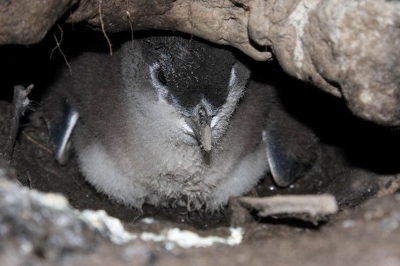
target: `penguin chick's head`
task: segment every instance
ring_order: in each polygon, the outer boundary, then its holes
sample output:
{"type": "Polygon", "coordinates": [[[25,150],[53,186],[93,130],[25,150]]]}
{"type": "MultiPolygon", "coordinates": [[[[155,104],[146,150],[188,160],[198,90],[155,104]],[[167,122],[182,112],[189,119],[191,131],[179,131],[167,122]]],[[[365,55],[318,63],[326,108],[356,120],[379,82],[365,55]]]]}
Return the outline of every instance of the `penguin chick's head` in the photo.
{"type": "Polygon", "coordinates": [[[155,37],[144,40],[146,46],[151,48],[145,50],[143,55],[149,63],[149,67],[151,83],[158,95],[158,99],[174,107],[177,113],[183,118],[184,124],[183,130],[189,135],[196,139],[199,145],[207,152],[211,151],[213,143],[221,137],[226,130],[229,119],[242,95],[249,76],[249,70],[237,60],[234,54],[227,48],[217,46],[194,40],[188,40],[181,37],[169,37],[155,37]]]}

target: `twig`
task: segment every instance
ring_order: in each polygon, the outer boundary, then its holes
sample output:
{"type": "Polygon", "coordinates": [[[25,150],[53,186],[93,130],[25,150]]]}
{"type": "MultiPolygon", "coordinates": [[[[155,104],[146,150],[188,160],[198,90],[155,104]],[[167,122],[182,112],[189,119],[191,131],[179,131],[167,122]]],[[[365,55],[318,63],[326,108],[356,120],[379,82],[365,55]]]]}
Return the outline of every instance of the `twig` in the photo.
{"type": "Polygon", "coordinates": [[[53,54],[56,49],[58,49],[63,57],[69,69],[71,77],[72,75],[72,70],[68,61],[66,57],[61,48],[61,44],[63,41],[63,31],[60,25],[58,23],[58,27],[61,33],[61,37],[59,41],[54,33],[53,36],[55,40],[56,44],[56,46],[51,51],[50,55],[50,59],[52,59],[53,54]]]}
{"type": "Polygon", "coordinates": [[[33,184],[31,176],[29,172],[29,170],[27,173],[30,190],[31,188],[32,190],[33,186],[32,184],[33,184]]]}
{"type": "MultiPolygon", "coordinates": [[[[74,22],[71,23],[71,28],[73,32],[77,32],[76,31],[74,27],[75,23],[74,25],[74,22]]],[[[70,15],[71,16],[73,12],[71,10],[69,11],[70,15]]]]}
{"type": "Polygon", "coordinates": [[[131,35],[131,45],[133,49],[134,41],[134,37],[133,26],[130,19],[129,4],[129,0],[126,0],[127,9],[126,13],[129,25],[130,25],[131,35]]]}
{"type": "Polygon", "coordinates": [[[293,214],[306,213],[313,217],[320,215],[335,214],[338,210],[338,206],[335,197],[331,195],[287,195],[285,196],[277,196],[260,198],[244,197],[239,198],[238,200],[244,207],[254,209],[258,211],[257,215],[261,217],[287,213],[293,214]]]}
{"type": "Polygon", "coordinates": [[[8,135],[4,149],[4,153],[3,155],[6,159],[11,160],[16,139],[18,132],[20,120],[20,116],[24,113],[29,104],[28,94],[30,93],[34,86],[33,83],[26,88],[22,85],[14,85],[13,104],[13,112],[10,124],[9,125],[8,135]]]}
{"type": "Polygon", "coordinates": [[[99,0],[99,16],[102,30],[103,34],[107,41],[109,46],[110,53],[111,57],[113,53],[112,50],[112,45],[109,38],[108,37],[105,30],[104,22],[102,16],[102,0],[99,0]]]}
{"type": "Polygon", "coordinates": [[[21,182],[21,180],[20,182],[17,178],[15,181],[18,185],[20,187],[24,187],[24,186],[21,182]]]}
{"type": "Polygon", "coordinates": [[[32,137],[26,133],[25,132],[21,133],[31,142],[37,146],[41,149],[50,154],[51,155],[53,154],[51,150],[43,145],[41,144],[32,137]]]}

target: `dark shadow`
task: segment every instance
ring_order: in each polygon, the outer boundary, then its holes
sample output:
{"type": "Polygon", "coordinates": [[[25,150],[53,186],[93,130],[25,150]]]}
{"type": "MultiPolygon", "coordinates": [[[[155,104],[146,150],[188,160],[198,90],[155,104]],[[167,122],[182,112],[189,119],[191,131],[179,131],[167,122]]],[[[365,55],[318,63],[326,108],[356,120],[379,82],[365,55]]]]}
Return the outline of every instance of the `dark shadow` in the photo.
{"type": "Polygon", "coordinates": [[[255,62],[255,72],[252,76],[257,79],[267,80],[269,84],[277,87],[279,96],[287,111],[295,117],[310,127],[315,133],[323,144],[337,147],[341,149],[349,165],[365,169],[382,174],[392,174],[400,172],[400,166],[396,155],[400,147],[400,131],[396,128],[390,128],[377,125],[354,116],[347,107],[344,100],[328,94],[304,82],[298,80],[284,73],[277,62],[255,62]]]}
{"type": "Polygon", "coordinates": [[[297,214],[286,215],[288,214],[270,216],[262,218],[257,216],[257,212],[252,210],[251,214],[256,221],[260,223],[272,225],[278,225],[287,226],[293,228],[305,229],[312,230],[317,230],[328,223],[329,218],[327,216],[323,217],[314,218],[304,214],[297,214]]]}

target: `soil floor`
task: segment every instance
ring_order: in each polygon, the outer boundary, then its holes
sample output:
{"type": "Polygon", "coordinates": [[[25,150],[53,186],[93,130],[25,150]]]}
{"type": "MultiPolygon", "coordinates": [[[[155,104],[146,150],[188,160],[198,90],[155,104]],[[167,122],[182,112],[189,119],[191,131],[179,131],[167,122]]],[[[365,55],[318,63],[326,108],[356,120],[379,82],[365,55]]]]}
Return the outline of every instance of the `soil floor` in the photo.
{"type": "MultiPolygon", "coordinates": [[[[104,209],[109,215],[121,219],[126,229],[131,232],[160,232],[168,228],[178,228],[190,230],[203,236],[226,235],[229,227],[233,224],[244,228],[244,237],[242,243],[234,247],[219,245],[208,248],[195,248],[185,249],[177,247],[171,248],[164,244],[137,240],[121,246],[105,241],[100,242],[88,251],[70,253],[57,259],[58,265],[101,265],[134,263],[136,265],[335,265],[400,265],[400,194],[395,193],[398,181],[397,175],[379,175],[361,170],[353,170],[338,174],[335,182],[318,180],[323,170],[316,168],[308,177],[287,189],[280,189],[274,186],[268,177],[258,186],[257,193],[261,196],[279,194],[305,194],[327,192],[336,194],[341,207],[339,213],[317,222],[288,215],[271,217],[262,219],[252,215],[238,219],[237,210],[232,206],[217,214],[189,213],[184,209],[158,209],[147,205],[141,213],[112,201],[107,196],[97,192],[81,175],[74,159],[66,166],[59,166],[53,158],[46,129],[39,108],[24,119],[15,148],[11,164],[17,171],[17,181],[23,186],[45,192],[56,192],[65,195],[73,207],[80,210],[88,209],[97,210],[104,209]],[[144,217],[154,218],[154,222],[150,225],[142,221],[144,217]],[[386,196],[371,199],[365,202],[367,198],[380,195],[386,196]]],[[[53,258],[42,256],[25,258],[21,254],[17,264],[24,265],[28,260],[33,265],[56,263],[53,258]]],[[[7,116],[10,112],[10,103],[4,102],[0,105],[3,116],[0,119],[3,125],[7,123],[7,116]]],[[[2,239],[3,247],[7,242],[14,239],[2,239]]]]}

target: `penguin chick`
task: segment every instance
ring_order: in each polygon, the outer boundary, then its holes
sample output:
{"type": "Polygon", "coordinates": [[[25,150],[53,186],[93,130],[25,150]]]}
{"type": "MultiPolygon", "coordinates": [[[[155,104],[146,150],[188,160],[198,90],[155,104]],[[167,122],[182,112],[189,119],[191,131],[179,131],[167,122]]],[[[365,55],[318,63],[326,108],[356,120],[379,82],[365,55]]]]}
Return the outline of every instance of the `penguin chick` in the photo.
{"type": "Polygon", "coordinates": [[[57,119],[62,122],[62,127],[53,127],[58,124],[53,119],[49,119],[58,162],[66,163],[67,144],[72,132],[72,146],[76,152],[80,168],[86,179],[97,189],[124,204],[140,209],[144,203],[167,207],[185,206],[190,210],[206,209],[212,211],[217,210],[227,203],[229,197],[241,195],[251,190],[266,173],[273,169],[278,184],[287,185],[299,176],[290,170],[292,165],[305,169],[312,159],[297,160],[285,145],[285,137],[290,138],[291,146],[300,132],[296,129],[280,132],[279,119],[274,119],[276,100],[271,88],[261,83],[249,82],[250,70],[230,49],[176,36],[156,36],[136,39],[133,48],[130,42],[125,43],[110,56],[106,52],[86,51],[70,62],[74,74],[64,73],[53,85],[55,91],[50,98],[51,103],[63,102],[63,112],[57,119]]]}

